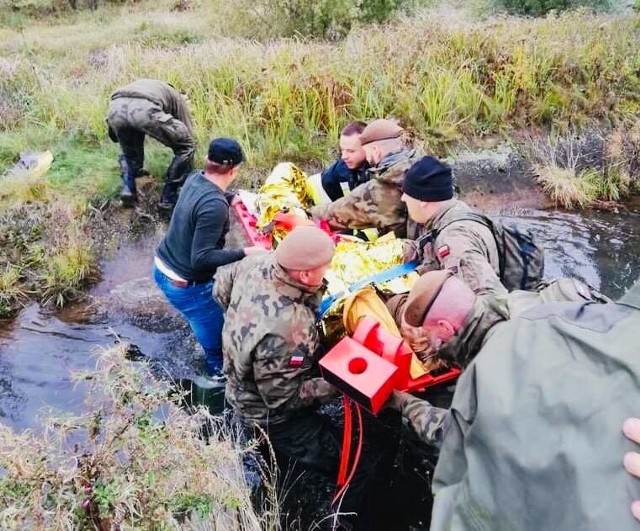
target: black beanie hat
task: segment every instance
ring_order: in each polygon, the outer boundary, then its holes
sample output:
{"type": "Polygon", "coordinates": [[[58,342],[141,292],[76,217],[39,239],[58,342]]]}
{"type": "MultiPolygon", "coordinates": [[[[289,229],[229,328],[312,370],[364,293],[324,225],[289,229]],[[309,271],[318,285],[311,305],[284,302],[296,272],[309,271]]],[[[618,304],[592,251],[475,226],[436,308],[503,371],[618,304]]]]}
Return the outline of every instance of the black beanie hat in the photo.
{"type": "Polygon", "coordinates": [[[437,159],[429,156],[425,156],[419,160],[409,169],[405,175],[403,185],[403,192],[409,196],[420,201],[435,202],[448,200],[453,197],[453,187],[452,172],[450,167],[444,164],[437,159]]]}

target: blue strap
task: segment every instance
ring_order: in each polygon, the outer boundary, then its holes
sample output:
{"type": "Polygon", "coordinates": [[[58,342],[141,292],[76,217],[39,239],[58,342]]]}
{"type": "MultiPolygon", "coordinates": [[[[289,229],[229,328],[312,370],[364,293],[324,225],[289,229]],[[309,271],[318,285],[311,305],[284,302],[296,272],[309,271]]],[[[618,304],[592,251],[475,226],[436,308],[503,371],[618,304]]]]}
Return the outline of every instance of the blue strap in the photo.
{"type": "Polygon", "coordinates": [[[375,274],[358,281],[347,287],[347,290],[323,298],[316,313],[318,319],[322,318],[324,315],[338,299],[363,287],[370,284],[379,284],[410,273],[414,271],[418,264],[417,260],[396,266],[384,271],[375,274]]]}

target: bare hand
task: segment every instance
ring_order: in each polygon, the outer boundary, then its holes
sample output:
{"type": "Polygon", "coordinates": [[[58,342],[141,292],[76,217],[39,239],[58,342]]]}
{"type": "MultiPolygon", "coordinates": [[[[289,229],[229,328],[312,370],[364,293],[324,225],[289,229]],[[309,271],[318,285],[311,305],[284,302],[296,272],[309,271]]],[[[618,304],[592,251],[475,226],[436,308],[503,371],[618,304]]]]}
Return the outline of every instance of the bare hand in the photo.
{"type": "Polygon", "coordinates": [[[403,262],[407,263],[418,259],[419,255],[418,249],[415,241],[411,240],[403,240],[403,262]]]}
{"type": "MultiPolygon", "coordinates": [[[[640,418],[627,418],[623,425],[623,432],[625,436],[635,443],[640,444],[640,418]]],[[[640,479],[640,453],[636,452],[629,452],[624,455],[624,466],[627,472],[640,479]]],[[[640,520],[640,500],[632,501],[631,510],[635,518],[640,520]]]]}
{"type": "Polygon", "coordinates": [[[263,253],[268,252],[267,250],[261,247],[255,246],[250,246],[252,247],[247,247],[243,249],[244,252],[246,256],[254,255],[263,253]]]}
{"type": "Polygon", "coordinates": [[[415,353],[423,352],[428,350],[430,346],[430,342],[428,334],[422,327],[414,327],[406,323],[403,317],[400,327],[400,331],[403,338],[415,353]]]}

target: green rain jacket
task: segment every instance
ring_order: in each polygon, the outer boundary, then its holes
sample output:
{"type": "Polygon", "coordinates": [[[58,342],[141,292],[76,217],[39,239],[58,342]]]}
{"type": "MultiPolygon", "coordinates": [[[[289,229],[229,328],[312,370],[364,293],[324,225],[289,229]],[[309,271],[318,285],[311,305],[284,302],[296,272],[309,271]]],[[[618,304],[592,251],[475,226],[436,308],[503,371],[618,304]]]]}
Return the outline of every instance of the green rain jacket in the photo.
{"type": "Polygon", "coordinates": [[[621,426],[627,417],[640,415],[640,285],[639,281],[619,302],[610,304],[563,302],[535,306],[497,327],[459,380],[451,408],[445,415],[445,432],[433,484],[435,499],[431,530],[541,531],[614,531],[639,529],[640,525],[630,512],[630,501],[640,498],[640,481],[627,474],[622,465],[624,453],[638,448],[623,436],[621,426]]]}

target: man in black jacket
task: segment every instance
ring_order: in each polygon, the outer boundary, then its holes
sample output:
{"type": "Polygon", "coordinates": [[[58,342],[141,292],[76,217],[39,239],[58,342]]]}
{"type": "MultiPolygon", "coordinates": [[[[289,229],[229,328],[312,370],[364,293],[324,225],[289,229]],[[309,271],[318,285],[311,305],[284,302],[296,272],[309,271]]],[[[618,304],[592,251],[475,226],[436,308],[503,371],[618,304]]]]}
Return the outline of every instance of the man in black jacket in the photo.
{"type": "Polygon", "coordinates": [[[169,301],[187,320],[196,338],[204,349],[206,366],[210,375],[222,385],[222,348],[221,335],[224,322],[223,310],[212,297],[213,277],[218,267],[237,261],[247,255],[263,251],[255,247],[240,249],[225,249],[225,240],[229,227],[229,205],[223,193],[237,176],[240,163],[245,159],[241,147],[234,139],[218,138],[210,143],[204,171],[195,171],[190,174],[181,190],[167,233],[157,249],[154,264],[154,279],[169,301]]]}
{"type": "Polygon", "coordinates": [[[330,199],[334,201],[344,196],[343,184],[347,185],[350,191],[357,186],[369,180],[368,170],[369,166],[367,162],[365,152],[360,141],[360,135],[366,126],[365,122],[355,121],[350,123],[341,131],[340,142],[341,157],[328,168],[323,171],[321,175],[322,186],[330,199]]]}

